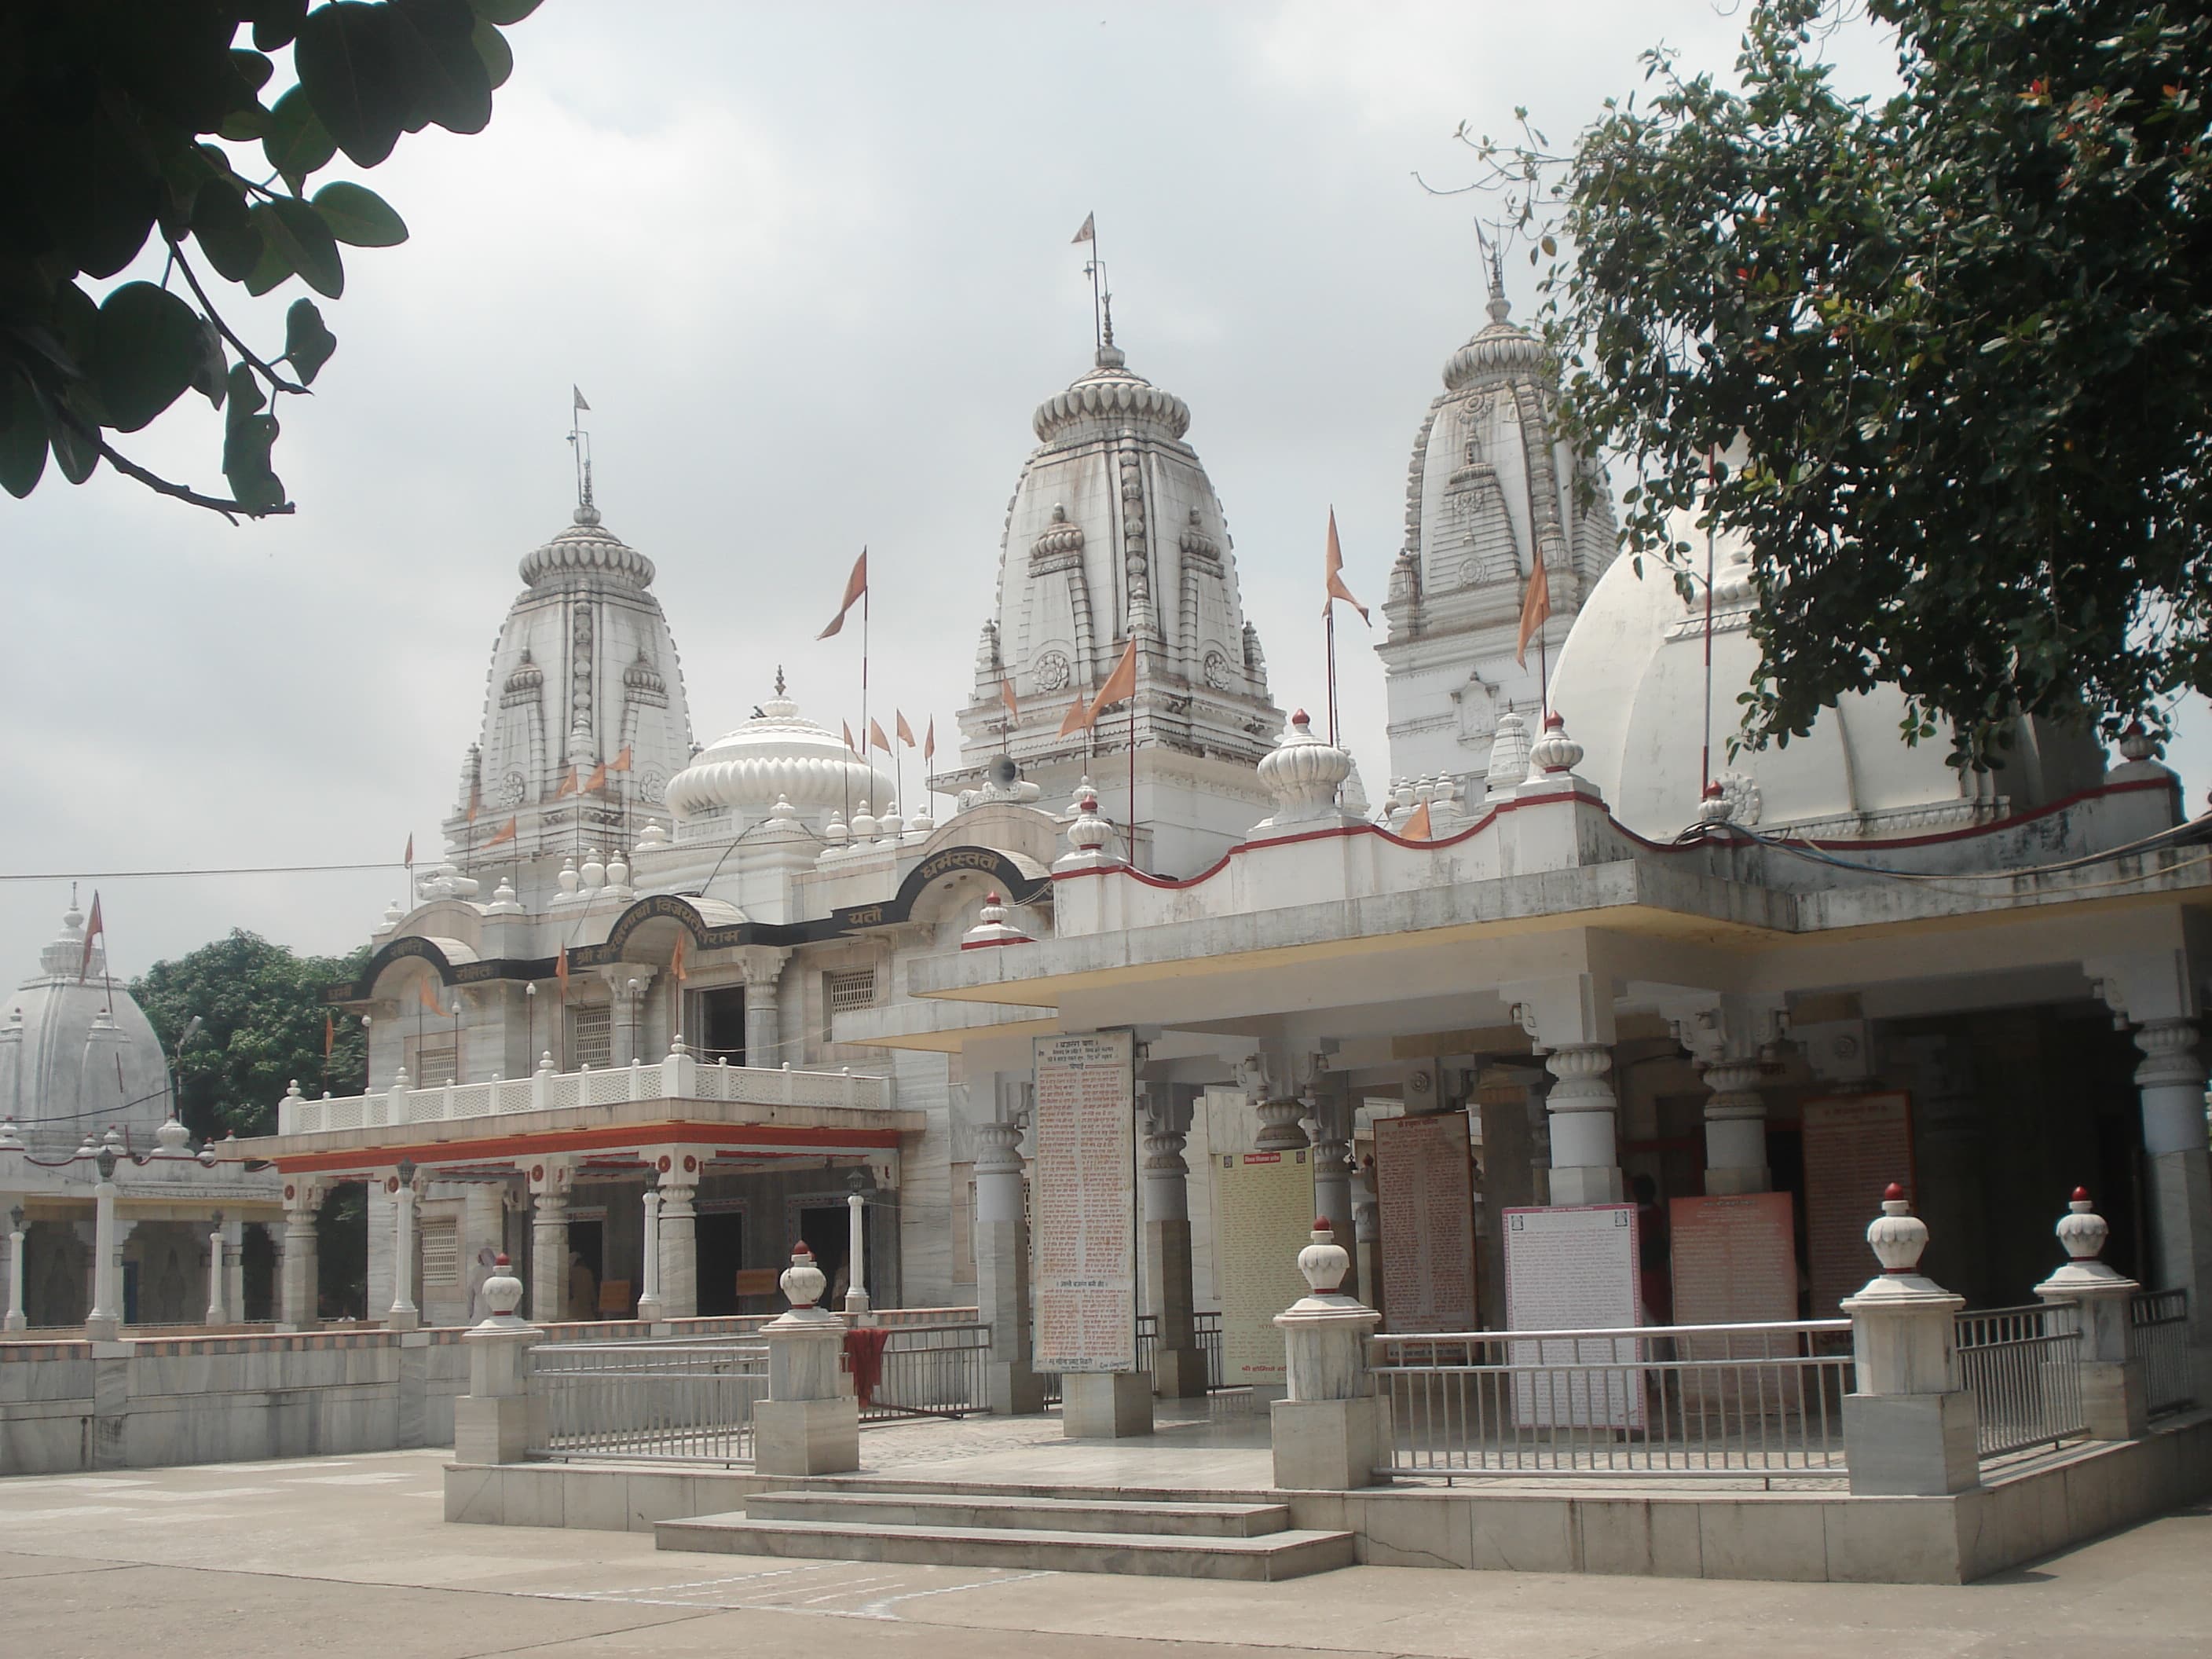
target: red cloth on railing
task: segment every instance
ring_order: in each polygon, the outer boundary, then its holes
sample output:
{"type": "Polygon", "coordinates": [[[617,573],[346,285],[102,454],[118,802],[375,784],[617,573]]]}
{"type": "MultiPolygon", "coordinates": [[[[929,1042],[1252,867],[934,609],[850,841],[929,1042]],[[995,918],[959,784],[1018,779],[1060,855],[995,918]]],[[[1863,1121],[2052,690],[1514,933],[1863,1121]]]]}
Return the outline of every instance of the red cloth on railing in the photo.
{"type": "Polygon", "coordinates": [[[856,1402],[862,1407],[867,1406],[882,1377],[884,1353],[890,1333],[889,1328],[855,1326],[846,1330],[843,1340],[848,1368],[853,1378],[856,1402]]]}

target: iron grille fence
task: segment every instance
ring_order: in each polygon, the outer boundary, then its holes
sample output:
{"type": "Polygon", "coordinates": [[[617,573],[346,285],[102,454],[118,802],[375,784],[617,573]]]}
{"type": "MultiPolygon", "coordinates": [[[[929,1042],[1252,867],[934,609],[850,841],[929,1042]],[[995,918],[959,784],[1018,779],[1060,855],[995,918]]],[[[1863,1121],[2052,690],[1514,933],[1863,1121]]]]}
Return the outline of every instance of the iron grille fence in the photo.
{"type": "Polygon", "coordinates": [[[1962,1383],[1975,1395],[1978,1453],[1984,1460],[2081,1437],[2086,1430],[2079,1367],[2081,1336],[2075,1310],[2071,1304],[2040,1304],[1964,1311],[1956,1316],[1956,1339],[1962,1383]]]}
{"type": "MultiPolygon", "coordinates": [[[[1200,1310],[1193,1314],[1196,1342],[1205,1358],[1207,1391],[1223,1390],[1220,1312],[1200,1310]]],[[[1152,1370],[1157,1343],[1158,1316],[1140,1313],[1138,1319],[1138,1369],[1152,1370]]]]}
{"type": "Polygon", "coordinates": [[[882,1356],[880,1375],[860,1403],[860,1413],[862,1423],[920,1416],[957,1418],[989,1412],[986,1367],[990,1350],[991,1328],[987,1322],[973,1322],[889,1328],[882,1356]]]}
{"type": "Polygon", "coordinates": [[[2130,1300],[2130,1357],[2141,1362],[2149,1414],[2159,1415],[2181,1410],[2195,1403],[2188,1348],[2188,1291],[2179,1289],[2139,1292],[2130,1300]]]}
{"type": "Polygon", "coordinates": [[[1391,1461],[1377,1473],[1393,1475],[1659,1475],[1752,1478],[1839,1478],[1845,1474],[1841,1401],[1852,1384],[1849,1320],[1776,1323],[1384,1336],[1375,1339],[1375,1379],[1391,1411],[1391,1461]]]}
{"type": "Polygon", "coordinates": [[[767,1349],[762,1343],[726,1340],[686,1342],[605,1342],[540,1344],[530,1349],[530,1393],[544,1405],[530,1455],[553,1460],[609,1459],[732,1464],[750,1460],[752,1407],[768,1395],[767,1349]]]}

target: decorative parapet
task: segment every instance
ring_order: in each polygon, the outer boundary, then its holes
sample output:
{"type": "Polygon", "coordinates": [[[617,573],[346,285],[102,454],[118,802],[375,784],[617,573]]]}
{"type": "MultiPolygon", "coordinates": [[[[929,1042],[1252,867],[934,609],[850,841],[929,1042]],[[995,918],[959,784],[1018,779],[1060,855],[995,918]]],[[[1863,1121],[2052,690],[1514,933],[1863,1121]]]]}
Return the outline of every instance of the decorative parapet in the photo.
{"type": "Polygon", "coordinates": [[[586,1109],[629,1102],[694,1100],[732,1103],[888,1111],[895,1106],[895,1085],[890,1079],[849,1073],[699,1064],[678,1048],[664,1063],[556,1073],[548,1065],[530,1078],[415,1089],[400,1083],[385,1091],[340,1097],[307,1098],[294,1085],[279,1103],[277,1133],[289,1136],[489,1119],[512,1114],[586,1109]]]}

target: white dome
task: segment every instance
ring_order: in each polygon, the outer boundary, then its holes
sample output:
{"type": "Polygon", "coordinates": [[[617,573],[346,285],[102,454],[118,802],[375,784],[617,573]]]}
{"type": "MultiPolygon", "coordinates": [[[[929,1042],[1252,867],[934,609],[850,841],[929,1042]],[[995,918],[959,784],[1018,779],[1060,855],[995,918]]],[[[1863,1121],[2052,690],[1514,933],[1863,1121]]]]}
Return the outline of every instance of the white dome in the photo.
{"type": "Polygon", "coordinates": [[[803,816],[816,816],[833,807],[849,811],[865,799],[878,808],[887,805],[895,787],[890,777],[848,750],[839,735],[801,717],[797,703],[782,695],[779,676],[779,695],[762,704],[759,714],[702,751],[666,787],[665,802],[680,820],[733,810],[751,817],[765,817],[783,797],[803,816]]]}
{"type": "Polygon", "coordinates": [[[40,969],[0,1005],[0,1118],[14,1118],[27,1142],[40,1151],[71,1148],[112,1126],[125,1130],[133,1147],[149,1149],[170,1109],[167,1068],[160,1042],[145,1015],[124,989],[107,981],[104,944],[96,941],[86,964],[82,915],[71,905],[58,936],[42,951],[40,969]]]}
{"type": "MultiPolygon", "coordinates": [[[[1737,823],[1841,839],[1898,836],[1966,827],[2033,807],[2094,784],[2102,772],[2101,751],[2092,741],[2027,721],[2004,769],[1980,775],[1948,765],[1948,744],[1941,736],[1909,746],[1900,734],[1905,701],[1897,687],[1882,684],[1823,711],[1808,735],[1761,751],[1728,754],[1760,654],[1747,627],[1756,604],[1747,551],[1739,540],[1721,539],[1714,582],[1711,765],[1737,823]]],[[[1681,599],[1665,562],[1649,556],[1639,578],[1633,559],[1621,558],[1599,580],[1558,655],[1551,700],[1586,753],[1576,770],[1601,790],[1617,820],[1640,835],[1666,840],[1698,821],[1705,735],[1705,610],[1681,599]]],[[[1674,533],[1695,547],[1704,534],[1684,522],[1674,533]]]]}

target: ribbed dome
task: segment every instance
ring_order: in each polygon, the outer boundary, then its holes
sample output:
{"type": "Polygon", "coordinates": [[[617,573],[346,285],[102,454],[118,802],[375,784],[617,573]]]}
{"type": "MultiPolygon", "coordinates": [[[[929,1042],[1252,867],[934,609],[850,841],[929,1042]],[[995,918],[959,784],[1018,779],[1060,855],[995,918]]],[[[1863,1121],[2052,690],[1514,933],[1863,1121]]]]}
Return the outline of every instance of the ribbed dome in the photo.
{"type": "Polygon", "coordinates": [[[1071,385],[1067,390],[1045,400],[1036,410],[1032,424],[1040,441],[1048,441],[1086,421],[1100,421],[1119,425],[1151,425],[1164,428],[1167,437],[1179,440],[1188,428],[1190,418],[1188,407],[1179,398],[1159,389],[1126,368],[1126,358],[1119,349],[1109,343],[1097,349],[1096,367],[1071,385]]]}
{"type": "Polygon", "coordinates": [[[32,1146],[50,1150],[71,1146],[112,1125],[126,1131],[135,1146],[144,1146],[169,1111],[167,1069],[162,1048],[145,1015],[121,987],[108,983],[103,943],[95,940],[87,963],[82,916],[72,905],[58,935],[41,952],[40,969],[0,1005],[0,1118],[13,1117],[32,1146]]]}
{"type": "Polygon", "coordinates": [[[609,574],[642,587],[649,586],[656,572],[651,561],[603,527],[599,510],[587,503],[574,510],[574,525],[524,557],[519,568],[523,580],[532,586],[565,576],[586,574],[609,574]]]}
{"type": "Polygon", "coordinates": [[[680,818],[730,808],[754,817],[768,814],[781,796],[805,815],[836,807],[847,811],[865,799],[879,809],[886,805],[895,787],[888,777],[848,749],[839,735],[801,717],[797,702],[780,695],[763,703],[759,715],[718,739],[669,782],[665,796],[669,807],[680,818]]]}
{"type": "Polygon", "coordinates": [[[1494,291],[1487,307],[1492,321],[1448,358],[1443,374],[1446,386],[1455,392],[1489,378],[1544,376],[1547,368],[1541,343],[1529,331],[1509,320],[1510,307],[1501,293],[1494,291]]]}

